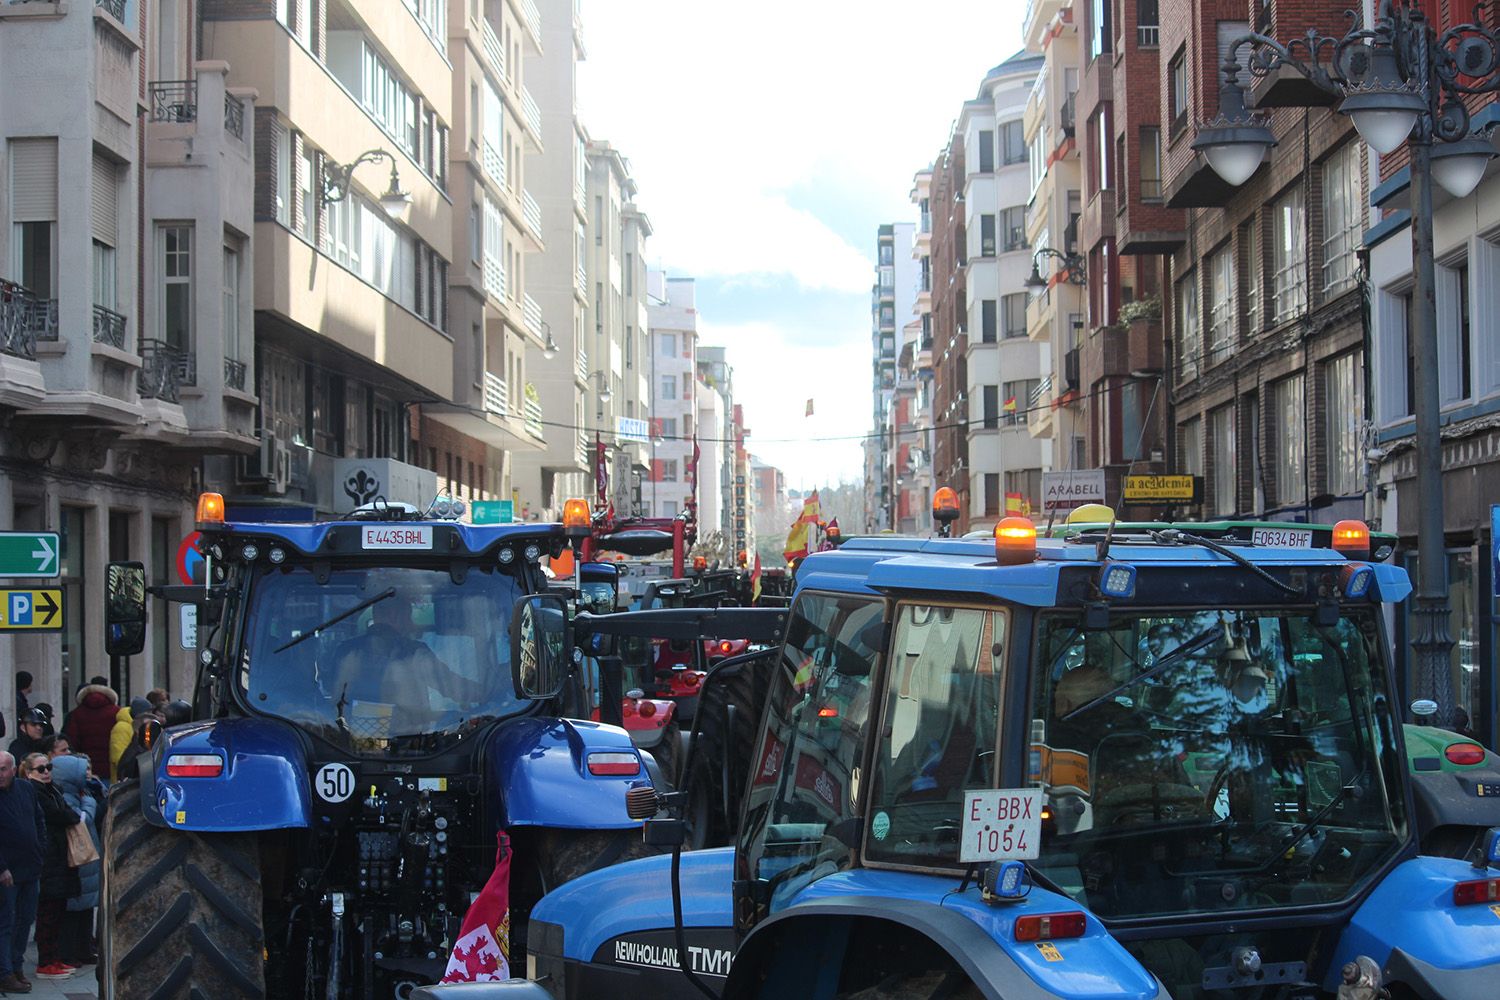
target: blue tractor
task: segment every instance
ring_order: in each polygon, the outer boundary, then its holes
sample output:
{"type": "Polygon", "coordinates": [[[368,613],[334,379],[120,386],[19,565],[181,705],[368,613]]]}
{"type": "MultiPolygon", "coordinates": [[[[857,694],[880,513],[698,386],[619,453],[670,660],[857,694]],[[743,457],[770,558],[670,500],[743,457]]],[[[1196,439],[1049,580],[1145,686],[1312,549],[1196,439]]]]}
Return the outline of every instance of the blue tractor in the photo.
{"type": "MultiPolygon", "coordinates": [[[[588,706],[568,704],[573,652],[545,639],[558,635],[572,607],[549,590],[540,560],[569,544],[562,525],[459,523],[461,505],[441,497],[428,511],[377,502],[335,522],[294,524],[225,522],[222,498],[206,493],[197,513],[207,572],[201,585],[152,588],[152,594],[197,605],[200,663],[191,724],[139,732],[150,751],[133,759],[134,776],[112,789],[104,831],[99,980],[105,998],[401,998],[441,977],[463,914],[494,868],[498,830],[511,839],[510,918],[518,955],[532,902],[567,879],[640,851],[640,823],[625,812],[625,790],[649,778],[648,766],[622,728],[587,721],[588,706]]],[[[109,566],[106,645],[113,656],[141,651],[147,590],[140,563],[109,566]]]]}
{"type": "MultiPolygon", "coordinates": [[[[735,669],[765,676],[766,694],[732,847],[638,859],[570,881],[534,906],[528,936],[527,977],[553,997],[896,998],[1339,1000],[1495,1000],[1500,986],[1500,771],[1483,767],[1457,774],[1417,809],[1385,617],[1411,590],[1405,571],[1370,559],[1368,530],[1346,522],[1329,548],[1277,547],[1162,525],[1118,532],[1108,525],[1041,540],[1027,519],[1005,518],[991,539],[859,538],[800,565],[783,643],[768,655],[724,662],[706,683],[705,698],[735,669]],[[1478,827],[1459,858],[1423,855],[1424,827],[1478,827]]],[[[673,797],[642,786],[629,794],[648,841],[668,845],[681,838],[673,797]]],[[[572,623],[578,637],[626,627],[631,615],[572,623]]]]}

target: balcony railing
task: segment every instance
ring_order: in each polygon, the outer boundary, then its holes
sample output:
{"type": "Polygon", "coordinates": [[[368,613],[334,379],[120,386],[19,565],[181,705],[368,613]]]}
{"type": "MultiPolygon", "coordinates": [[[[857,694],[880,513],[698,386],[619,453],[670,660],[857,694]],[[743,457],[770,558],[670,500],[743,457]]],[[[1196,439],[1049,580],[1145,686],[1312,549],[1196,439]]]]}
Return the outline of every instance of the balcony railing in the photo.
{"type": "Polygon", "coordinates": [[[56,341],[58,337],[56,300],[41,300],[25,287],[0,279],[0,352],[34,361],[37,341],[56,341]]]}
{"type": "Polygon", "coordinates": [[[542,420],[542,409],[539,401],[528,396],[523,403],[524,426],[527,433],[539,440],[543,440],[545,435],[542,420]]]}
{"type": "Polygon", "coordinates": [[[508,388],[505,380],[492,372],[486,371],[483,378],[484,409],[488,412],[504,416],[508,415],[508,388]]]}
{"type": "Polygon", "coordinates": [[[194,80],[162,81],[151,83],[149,89],[152,121],[179,123],[191,123],[197,121],[197,86],[194,80]]]}
{"type": "MultiPolygon", "coordinates": [[[[494,71],[502,81],[506,78],[506,63],[502,47],[487,19],[481,19],[481,38],[482,48],[494,71]]],[[[477,128],[478,122],[471,127],[477,128]]]]}
{"type": "Polygon", "coordinates": [[[1159,25],[1137,25],[1137,46],[1144,48],[1159,48],[1160,32],[1159,25]]]}
{"type": "Polygon", "coordinates": [[[175,403],[179,401],[184,355],[163,341],[148,338],[141,341],[141,354],[142,366],[138,376],[138,389],[140,396],[175,403]]]}
{"type": "Polygon", "coordinates": [[[1076,92],[1069,94],[1064,100],[1060,109],[1060,123],[1063,133],[1068,136],[1075,135],[1076,107],[1076,92]]]}
{"type": "Polygon", "coordinates": [[[543,320],[541,306],[528,294],[524,294],[522,311],[525,325],[528,331],[539,339],[543,338],[543,320]]]}
{"type": "Polygon", "coordinates": [[[577,353],[575,361],[575,373],[578,381],[587,383],[590,373],[588,355],[585,349],[580,348],[577,353]]]}
{"type": "Polygon", "coordinates": [[[487,252],[483,260],[483,283],[485,291],[499,299],[505,298],[506,284],[506,278],[504,268],[498,259],[487,252]]]}
{"type": "Polygon", "coordinates": [[[542,212],[539,204],[529,191],[522,189],[522,197],[523,219],[533,235],[540,241],[542,232],[542,212]]]}
{"type": "Polygon", "coordinates": [[[1041,378],[1028,395],[1028,406],[1034,409],[1050,394],[1053,380],[1050,374],[1041,378]]]}
{"type": "Polygon", "coordinates": [[[539,141],[542,133],[542,122],[540,109],[538,103],[526,88],[522,85],[521,92],[521,98],[523,112],[526,122],[539,141]]]}
{"type": "Polygon", "coordinates": [[[1080,382],[1079,348],[1074,347],[1065,353],[1063,369],[1065,386],[1069,390],[1078,390],[1080,382]]]}
{"type": "Polygon", "coordinates": [[[245,391],[248,368],[244,362],[230,358],[225,358],[224,378],[226,387],[241,392],[245,391]]]}
{"type": "Polygon", "coordinates": [[[591,453],[591,443],[587,431],[580,429],[577,433],[575,457],[578,463],[586,469],[592,468],[591,453]]]}
{"type": "Polygon", "coordinates": [[[542,33],[542,24],[540,12],[534,0],[523,0],[521,7],[528,27],[536,38],[540,40],[542,33]]]}
{"type": "Polygon", "coordinates": [[[108,12],[115,20],[123,24],[125,22],[126,4],[127,0],[95,0],[96,7],[102,8],[108,12]]]}
{"type": "Polygon", "coordinates": [[[226,93],[225,98],[225,131],[238,139],[243,140],[244,124],[244,106],[242,100],[226,93]]]}
{"type": "Polygon", "coordinates": [[[121,350],[125,350],[125,339],[127,320],[125,316],[96,304],[93,308],[93,342],[105,344],[121,350]]]}
{"type": "Polygon", "coordinates": [[[498,185],[503,186],[505,182],[505,161],[502,153],[494,148],[487,138],[482,144],[483,154],[483,171],[498,185]]]}

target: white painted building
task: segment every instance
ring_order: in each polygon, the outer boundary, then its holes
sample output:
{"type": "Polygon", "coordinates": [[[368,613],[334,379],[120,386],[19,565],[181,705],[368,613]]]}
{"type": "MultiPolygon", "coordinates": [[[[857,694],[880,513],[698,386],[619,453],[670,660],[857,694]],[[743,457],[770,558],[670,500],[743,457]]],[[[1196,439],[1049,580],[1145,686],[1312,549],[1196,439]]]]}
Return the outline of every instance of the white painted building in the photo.
{"type": "MultiPolygon", "coordinates": [[[[652,516],[671,517],[681,511],[692,492],[689,475],[694,440],[698,433],[697,382],[698,339],[695,282],[693,278],[673,277],[654,270],[649,273],[650,293],[649,305],[650,353],[647,376],[652,389],[651,414],[654,436],[651,457],[651,474],[645,499],[652,516]]],[[[700,535],[706,532],[700,523],[700,535]]]]}
{"type": "Polygon", "coordinates": [[[1043,374],[1051,368],[1046,345],[1027,338],[1027,291],[1023,284],[1032,263],[1025,225],[1031,188],[1022,116],[1043,58],[1022,52],[989,71],[976,98],[964,104],[957,126],[963,141],[967,175],[964,187],[967,275],[967,384],[971,511],[970,528],[989,528],[1006,513],[1006,494],[1020,495],[1034,502],[1040,497],[1040,473],[1051,465],[1050,442],[1034,438],[1027,429],[1043,374]]]}

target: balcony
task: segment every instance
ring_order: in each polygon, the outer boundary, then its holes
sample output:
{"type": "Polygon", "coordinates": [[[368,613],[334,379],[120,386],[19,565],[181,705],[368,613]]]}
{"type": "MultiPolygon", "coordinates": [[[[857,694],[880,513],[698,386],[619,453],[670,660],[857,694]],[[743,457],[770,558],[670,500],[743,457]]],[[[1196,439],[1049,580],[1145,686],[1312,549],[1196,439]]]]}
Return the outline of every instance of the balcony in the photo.
{"type": "Polygon", "coordinates": [[[1076,132],[1076,104],[1077,95],[1075,90],[1065,98],[1060,109],[1060,125],[1062,132],[1065,136],[1072,137],[1076,132]]]}
{"type": "Polygon", "coordinates": [[[1080,386],[1080,372],[1079,365],[1080,349],[1076,347],[1071,349],[1064,354],[1063,375],[1066,391],[1077,391],[1080,386]]]}
{"type": "Polygon", "coordinates": [[[504,300],[506,292],[506,277],[504,268],[499,259],[489,253],[485,253],[483,260],[483,287],[488,294],[499,300],[504,300]]]}
{"type": "Polygon", "coordinates": [[[527,330],[540,341],[544,339],[542,310],[539,304],[528,294],[523,294],[522,310],[524,323],[527,330]]]}
{"type": "Polygon", "coordinates": [[[508,389],[506,381],[494,373],[485,371],[483,381],[483,406],[486,412],[496,414],[503,417],[509,415],[508,400],[508,389]]]}
{"type": "Polygon", "coordinates": [[[496,186],[504,186],[505,180],[505,161],[502,153],[496,149],[487,138],[482,142],[482,170],[496,186]]]}
{"type": "Polygon", "coordinates": [[[41,300],[25,287],[0,279],[0,353],[29,360],[35,360],[37,341],[56,341],[58,337],[57,299],[41,300]]]}
{"type": "Polygon", "coordinates": [[[580,384],[588,385],[590,371],[587,350],[580,348],[577,353],[575,361],[575,377],[580,384]]]}
{"type": "Polygon", "coordinates": [[[534,0],[522,0],[521,7],[526,27],[536,47],[537,51],[541,52],[542,24],[540,12],[534,0]]]}
{"type": "Polygon", "coordinates": [[[524,119],[538,149],[541,147],[542,125],[542,117],[538,103],[528,90],[522,85],[521,90],[521,100],[524,119]]]}
{"type": "Polygon", "coordinates": [[[535,387],[529,384],[523,403],[523,421],[526,432],[539,441],[543,441],[545,437],[541,404],[535,394],[535,387]]]}
{"type": "Polygon", "coordinates": [[[523,220],[529,235],[533,237],[539,248],[542,244],[542,212],[539,204],[531,193],[523,188],[522,193],[522,208],[523,220]]]}
{"type": "Polygon", "coordinates": [[[95,6],[109,14],[118,22],[125,24],[126,6],[126,0],[95,0],[95,6]]]}
{"type": "Polygon", "coordinates": [[[481,18],[481,46],[483,54],[488,61],[497,82],[506,80],[506,65],[503,49],[487,18],[481,18]]]}
{"type": "Polygon", "coordinates": [[[125,351],[127,317],[97,304],[93,308],[93,323],[92,338],[95,343],[107,345],[125,351]]]}
{"type": "Polygon", "coordinates": [[[588,434],[585,430],[580,429],[577,433],[574,458],[579,467],[586,469],[592,468],[592,463],[590,458],[591,446],[588,434]]]}
{"type": "Polygon", "coordinates": [[[141,368],[138,374],[138,394],[145,399],[156,399],[171,403],[179,402],[184,372],[195,367],[190,356],[180,352],[163,341],[147,338],[141,341],[141,368]]]}
{"type": "Polygon", "coordinates": [[[149,86],[151,122],[192,123],[197,120],[197,80],[152,82],[149,86]]]}
{"type": "Polygon", "coordinates": [[[241,392],[246,392],[248,366],[244,362],[230,358],[225,358],[224,380],[226,388],[241,392]]]}

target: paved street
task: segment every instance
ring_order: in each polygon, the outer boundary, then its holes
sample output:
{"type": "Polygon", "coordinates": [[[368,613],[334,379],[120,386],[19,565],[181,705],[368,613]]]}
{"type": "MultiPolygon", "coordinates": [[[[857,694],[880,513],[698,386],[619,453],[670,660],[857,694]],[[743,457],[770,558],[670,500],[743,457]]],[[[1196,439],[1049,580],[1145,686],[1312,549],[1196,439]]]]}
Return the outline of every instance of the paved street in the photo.
{"type": "Polygon", "coordinates": [[[32,992],[27,996],[44,1000],[76,1000],[98,996],[97,985],[94,966],[89,966],[81,969],[68,980],[40,980],[35,976],[36,950],[34,942],[28,949],[25,964],[27,974],[33,985],[32,992]]]}

